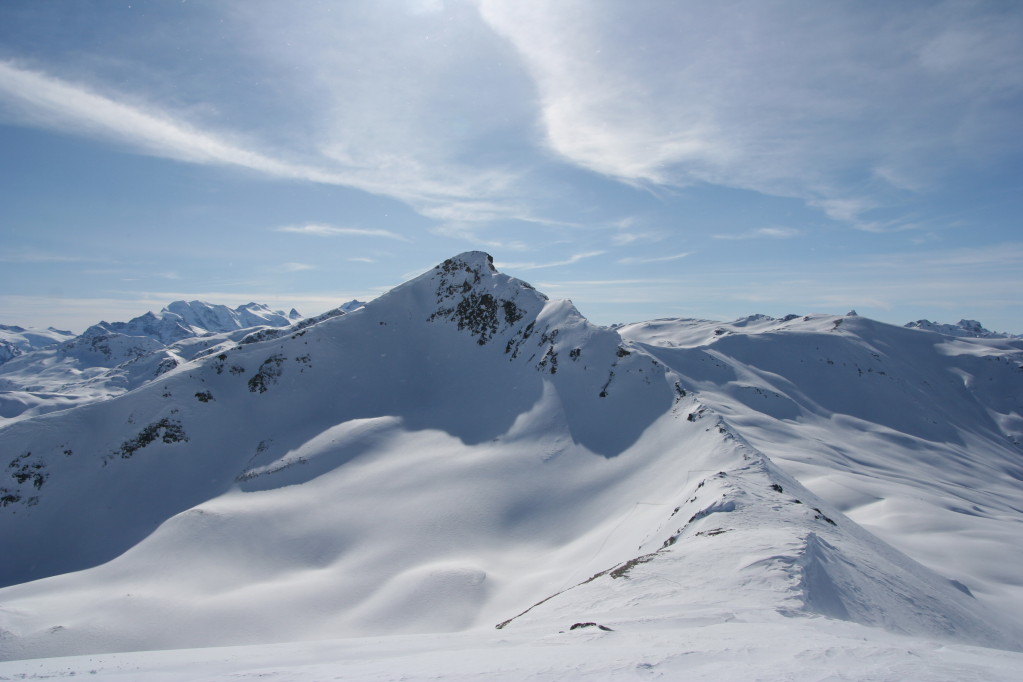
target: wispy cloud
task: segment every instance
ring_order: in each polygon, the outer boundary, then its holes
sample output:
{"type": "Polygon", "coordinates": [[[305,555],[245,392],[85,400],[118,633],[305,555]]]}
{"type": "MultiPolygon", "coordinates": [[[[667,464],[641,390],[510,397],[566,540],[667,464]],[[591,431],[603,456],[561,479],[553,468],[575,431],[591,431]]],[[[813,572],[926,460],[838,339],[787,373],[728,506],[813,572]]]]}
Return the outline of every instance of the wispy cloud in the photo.
{"type": "Polygon", "coordinates": [[[227,136],[202,130],[151,105],[129,104],[123,96],[115,98],[98,92],[86,86],[59,79],[41,72],[20,67],[9,61],[0,61],[0,96],[21,110],[23,119],[33,125],[77,132],[113,140],[145,153],[193,163],[238,166],[276,177],[334,184],[346,184],[344,178],[317,168],[288,162],[254,150],[250,146],[229,140],[227,136]]]}
{"type": "Polygon", "coordinates": [[[763,227],[736,234],[721,234],[713,235],[713,238],[721,240],[743,240],[761,238],[772,238],[777,239],[792,238],[801,234],[800,230],[794,228],[776,227],[763,227]]]}
{"type": "MultiPolygon", "coordinates": [[[[298,154],[315,162],[297,161],[265,149],[265,144],[230,131],[216,131],[196,123],[136,93],[117,92],[67,80],[5,60],[0,60],[0,102],[5,102],[20,123],[108,140],[144,154],[190,163],[241,168],[276,178],[344,186],[398,199],[429,217],[481,220],[515,217],[523,209],[504,199],[489,201],[479,198],[504,196],[517,175],[496,167],[474,168],[438,156],[438,151],[422,144],[396,149],[377,136],[356,146],[350,130],[343,135],[329,134],[323,140],[307,139],[298,154]]],[[[361,110],[368,116],[374,116],[376,128],[385,127],[379,119],[380,111],[361,110]]],[[[421,140],[431,137],[424,129],[421,140]]],[[[381,90],[394,88],[378,85],[381,90]]]]}
{"type": "Polygon", "coordinates": [[[423,207],[422,214],[435,219],[451,223],[462,223],[508,219],[530,220],[529,209],[523,205],[516,205],[509,202],[487,201],[475,200],[466,198],[448,201],[442,204],[423,207]]]}
{"type": "Polygon", "coordinates": [[[629,257],[623,258],[618,261],[621,264],[625,264],[629,265],[636,264],[645,264],[661,262],[667,262],[681,259],[690,256],[693,252],[683,252],[681,253],[656,257],[629,257]]]}
{"type": "Polygon", "coordinates": [[[537,285],[545,288],[566,290],[572,288],[599,287],[642,286],[658,286],[668,284],[679,284],[682,280],[665,278],[643,278],[639,279],[566,280],[541,282],[537,285]]]}
{"type": "Polygon", "coordinates": [[[466,223],[445,223],[430,230],[434,234],[467,242],[478,248],[485,248],[500,251],[525,251],[532,247],[526,242],[519,240],[496,239],[492,237],[485,237],[481,235],[485,230],[479,226],[466,223]]]}
{"type": "MultiPolygon", "coordinates": [[[[948,249],[920,250],[901,253],[879,255],[859,260],[856,264],[862,267],[873,269],[881,268],[911,272],[919,272],[926,270],[937,272],[956,272],[968,270],[978,274],[1006,270],[1017,275],[1015,279],[1023,286],[1023,243],[1011,242],[989,246],[948,249]]],[[[962,282],[962,278],[956,278],[954,282],[962,282]]]]}
{"type": "Polygon", "coordinates": [[[79,256],[40,250],[32,248],[9,248],[0,253],[0,262],[13,263],[59,263],[80,262],[93,259],[89,259],[79,256]]]}
{"type": "Polygon", "coordinates": [[[178,272],[174,271],[141,270],[137,267],[129,268],[90,268],[81,270],[81,274],[93,276],[113,276],[118,277],[123,281],[139,281],[153,279],[179,280],[183,278],[178,272]]]}
{"type": "Polygon", "coordinates": [[[1020,333],[1018,311],[1020,307],[1018,292],[1023,285],[1023,244],[1006,244],[999,248],[961,249],[881,255],[851,261],[813,260],[780,270],[743,264],[726,265],[682,271],[676,278],[550,280],[533,282],[538,289],[554,296],[571,298],[584,314],[598,322],[621,322],[622,312],[610,304],[629,303],[628,319],[635,321],[668,315],[713,319],[733,319],[754,313],[777,315],[814,312],[841,313],[851,309],[898,324],[922,317],[954,320],[971,315],[991,321],[986,326],[1020,333]]]}
{"type": "Polygon", "coordinates": [[[481,0],[481,11],[486,20],[517,49],[538,87],[545,142],[557,156],[590,170],[627,181],[674,186],[708,183],[803,199],[839,221],[859,222],[864,212],[894,193],[931,188],[942,174],[960,162],[983,163],[1023,150],[1014,115],[1023,86],[1022,14],[987,5],[951,2],[936,6],[842,4],[745,3],[740,13],[731,2],[690,6],[655,3],[638,6],[573,0],[555,3],[525,0],[481,0]]]}
{"type": "Polygon", "coordinates": [[[302,225],[291,225],[274,228],[274,231],[288,233],[322,237],[352,236],[357,237],[375,237],[403,241],[410,241],[404,236],[388,230],[345,227],[339,227],[322,224],[306,224],[302,225]]]}
{"type": "Polygon", "coordinates": [[[636,243],[661,241],[665,238],[665,234],[661,232],[646,231],[642,232],[629,231],[627,232],[619,232],[611,237],[612,241],[617,245],[621,246],[636,243]]]}
{"type": "Polygon", "coordinates": [[[285,272],[298,272],[318,269],[317,266],[309,264],[297,262],[289,262],[282,264],[280,269],[285,272]]]}
{"type": "Polygon", "coordinates": [[[543,269],[571,265],[583,260],[603,255],[606,251],[592,251],[588,252],[575,254],[566,259],[557,261],[540,263],[534,262],[528,262],[510,263],[500,262],[496,266],[502,269],[527,270],[543,269]]]}
{"type": "Polygon", "coordinates": [[[341,4],[288,6],[271,3],[238,3],[225,10],[235,30],[247,43],[260,45],[258,60],[272,72],[288,75],[286,88],[305,108],[309,139],[303,139],[334,169],[344,170],[358,188],[403,200],[425,216],[444,222],[480,222],[528,217],[530,202],[521,181],[532,162],[535,114],[531,83],[480,17],[474,3],[446,3],[436,12],[406,12],[408,3],[341,4]]]}

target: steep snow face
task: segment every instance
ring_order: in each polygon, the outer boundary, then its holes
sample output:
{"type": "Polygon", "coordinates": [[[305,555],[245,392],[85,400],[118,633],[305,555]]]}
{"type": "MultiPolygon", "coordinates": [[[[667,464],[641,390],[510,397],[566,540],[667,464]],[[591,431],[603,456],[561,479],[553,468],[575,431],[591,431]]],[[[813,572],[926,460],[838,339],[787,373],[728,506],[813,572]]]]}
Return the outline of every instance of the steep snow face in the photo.
{"type": "Polygon", "coordinates": [[[638,343],[683,376],[683,381],[750,443],[857,522],[946,577],[959,581],[975,596],[1010,613],[1023,611],[1023,587],[1014,568],[1023,562],[1023,345],[1018,339],[952,337],[882,324],[860,317],[812,316],[760,322],[759,326],[685,320],[645,323],[622,328],[622,335],[638,343]]]}
{"type": "Polygon", "coordinates": [[[482,628],[562,630],[598,617],[608,627],[632,627],[648,619],[771,622],[816,615],[995,646],[1014,647],[1019,634],[956,585],[880,542],[779,469],[691,389],[705,377],[683,378],[656,348],[625,340],[617,331],[590,325],[568,301],[551,301],[525,283],[496,271],[488,254],[472,252],[457,256],[349,314],[331,316],[272,338],[243,340],[176,367],[126,396],[11,424],[0,431],[0,450],[14,454],[0,487],[0,543],[15,560],[0,564],[0,654],[3,658],[482,628]]]}
{"type": "MultiPolygon", "coordinates": [[[[397,357],[415,364],[401,371],[414,371],[424,379],[423,388],[435,402],[438,392],[461,406],[450,413],[451,424],[445,427],[456,433],[490,423],[494,417],[473,414],[482,410],[501,415],[500,421],[528,410],[541,398],[545,377],[556,388],[558,408],[574,440],[594,452],[613,457],[629,446],[653,420],[671,406],[676,394],[659,363],[646,354],[633,354],[616,332],[589,324],[568,301],[551,301],[526,283],[497,272],[488,253],[471,252],[443,262],[437,268],[373,301],[364,308],[365,316],[376,320],[383,334],[373,335],[397,357]],[[466,353],[462,347],[467,337],[480,347],[480,353],[466,353]],[[405,341],[420,344],[425,355],[407,352],[405,341]],[[479,404],[480,398],[494,405],[493,410],[479,404]],[[493,394],[506,381],[505,393],[493,394]]],[[[497,436],[500,427],[496,424],[476,438],[497,436]]]]}

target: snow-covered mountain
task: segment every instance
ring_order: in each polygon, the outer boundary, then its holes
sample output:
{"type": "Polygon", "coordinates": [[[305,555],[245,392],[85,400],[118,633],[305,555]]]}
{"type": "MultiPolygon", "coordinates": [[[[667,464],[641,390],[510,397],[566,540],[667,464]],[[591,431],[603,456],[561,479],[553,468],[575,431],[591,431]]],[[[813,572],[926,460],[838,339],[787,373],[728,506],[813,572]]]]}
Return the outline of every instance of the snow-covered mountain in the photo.
{"type": "MultiPolygon", "coordinates": [[[[126,322],[99,322],[78,336],[51,329],[47,335],[8,326],[7,330],[21,330],[14,338],[23,341],[0,367],[0,422],[25,417],[105,399],[137,387],[177,365],[221,344],[231,344],[253,332],[289,326],[304,319],[294,309],[287,315],[261,304],[252,303],[235,308],[196,301],[175,301],[156,314],[150,312],[126,322]]],[[[4,357],[4,338],[0,337],[0,358],[4,357]]]]}
{"type": "Polygon", "coordinates": [[[170,346],[180,341],[258,327],[285,327],[302,318],[295,310],[289,316],[281,311],[272,311],[266,305],[251,303],[232,309],[225,306],[196,301],[187,302],[182,300],[173,302],[156,314],[149,312],[125,322],[101,322],[90,327],[80,336],[62,346],[64,354],[87,356],[99,366],[113,366],[147,353],[152,349],[170,346]]]}
{"type": "Polygon", "coordinates": [[[730,323],[666,319],[611,329],[592,325],[567,301],[552,301],[526,283],[496,271],[487,253],[460,254],[349,314],[321,316],[280,331],[205,350],[124,395],[0,427],[0,449],[11,458],[0,481],[0,543],[9,559],[0,569],[0,658],[444,632],[500,632],[502,637],[554,637],[577,628],[594,636],[731,623],[861,641],[876,631],[1019,651],[1023,586],[1018,578],[1023,536],[1023,341],[961,338],[884,325],[858,316],[754,317],[730,323]]]}
{"type": "Polygon", "coordinates": [[[251,303],[232,309],[226,306],[197,301],[174,301],[156,314],[150,312],[126,322],[101,322],[84,331],[83,338],[117,335],[148,338],[167,345],[183,339],[215,333],[220,333],[258,326],[284,327],[301,318],[294,310],[290,316],[280,311],[273,311],[263,304],[251,303]]]}
{"type": "Polygon", "coordinates": [[[17,326],[0,324],[0,365],[25,353],[50,347],[75,337],[72,332],[55,329],[51,327],[44,330],[17,326]]]}
{"type": "Polygon", "coordinates": [[[993,332],[983,327],[979,321],[962,319],[957,324],[945,324],[932,322],[924,319],[905,324],[906,328],[911,328],[932,331],[949,336],[983,338],[1021,338],[1018,336],[1000,332],[993,332]]]}

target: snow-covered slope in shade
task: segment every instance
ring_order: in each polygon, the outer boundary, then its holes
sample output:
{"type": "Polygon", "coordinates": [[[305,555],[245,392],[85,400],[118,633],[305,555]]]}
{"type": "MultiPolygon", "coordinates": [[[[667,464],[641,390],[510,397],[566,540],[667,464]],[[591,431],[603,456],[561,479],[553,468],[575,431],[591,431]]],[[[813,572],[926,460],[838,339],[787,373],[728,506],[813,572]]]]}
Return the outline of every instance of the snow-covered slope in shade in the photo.
{"type": "Polygon", "coordinates": [[[102,322],[89,328],[80,336],[62,335],[60,343],[36,347],[19,353],[0,368],[0,422],[26,417],[106,399],[137,387],[181,363],[221,345],[233,344],[256,330],[271,330],[302,322],[295,310],[288,315],[254,302],[234,309],[197,301],[175,301],[156,314],[150,312],[126,322],[102,322]]]}
{"type": "Polygon", "coordinates": [[[727,323],[687,320],[663,320],[626,326],[619,331],[681,374],[685,383],[752,445],[859,524],[945,576],[956,580],[976,597],[1011,614],[1023,613],[1023,480],[1023,341],[1015,338],[962,338],[898,327],[855,316],[813,315],[780,319],[763,318],[727,323]]]}
{"type": "Polygon", "coordinates": [[[628,630],[647,623],[753,621],[782,627],[794,618],[821,616],[910,633],[1013,649],[1021,639],[1015,626],[944,577],[882,543],[774,465],[696,394],[677,370],[615,331],[590,325],[568,301],[551,301],[525,283],[496,272],[486,253],[461,254],[350,314],[329,318],[283,337],[244,344],[180,366],[127,396],[18,422],[0,430],[0,449],[13,454],[0,509],[0,542],[15,560],[0,565],[0,655],[7,658],[486,628],[554,633],[585,621],[628,630]]]}

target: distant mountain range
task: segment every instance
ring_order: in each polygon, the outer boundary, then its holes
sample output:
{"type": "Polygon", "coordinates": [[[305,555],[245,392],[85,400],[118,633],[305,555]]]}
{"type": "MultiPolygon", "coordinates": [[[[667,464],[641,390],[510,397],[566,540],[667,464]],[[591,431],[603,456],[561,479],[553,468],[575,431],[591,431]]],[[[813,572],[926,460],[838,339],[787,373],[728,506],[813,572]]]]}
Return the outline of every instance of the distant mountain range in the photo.
{"type": "MultiPolygon", "coordinates": [[[[13,326],[0,326],[0,421],[25,417],[105,399],[138,387],[174,367],[220,347],[246,341],[247,337],[267,338],[277,330],[309,322],[293,309],[288,314],[272,310],[263,304],[251,303],[234,308],[197,301],[175,301],[156,314],[149,312],[125,322],[99,322],[78,336],[57,329],[37,330],[13,326]]],[[[363,302],[352,301],[313,319],[317,320],[358,309],[363,302]]]]}
{"type": "Polygon", "coordinates": [[[910,635],[1019,651],[1023,646],[1023,584],[1023,340],[1002,335],[944,331],[922,322],[903,328],[851,315],[755,316],[731,322],[667,319],[607,328],[593,325],[568,301],[552,301],[527,283],[498,272],[488,254],[468,251],[366,304],[355,302],[309,320],[251,304],[237,309],[183,302],[126,323],[101,324],[46,349],[28,350],[0,366],[6,422],[0,429],[0,548],[0,659],[478,629],[555,633],[575,628],[636,631],[651,624],[753,622],[780,628],[815,617],[910,635]]]}
{"type": "Polygon", "coordinates": [[[1021,338],[1021,336],[987,330],[978,321],[962,319],[957,324],[939,324],[924,319],[905,324],[906,327],[931,331],[952,336],[980,338],[1021,338]]]}
{"type": "Polygon", "coordinates": [[[69,331],[58,330],[51,327],[43,330],[25,328],[18,326],[0,324],[0,364],[31,351],[50,347],[74,337],[73,333],[69,331]]]}
{"type": "Polygon", "coordinates": [[[288,316],[281,311],[271,311],[266,305],[251,303],[232,309],[222,305],[215,305],[199,301],[177,301],[168,305],[157,315],[150,312],[126,322],[102,322],[89,328],[82,336],[88,338],[100,336],[119,335],[149,338],[168,345],[183,339],[219,333],[224,333],[257,326],[285,327],[301,317],[294,308],[288,316]]]}

